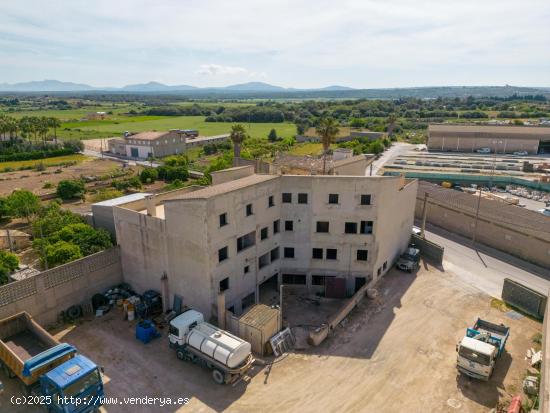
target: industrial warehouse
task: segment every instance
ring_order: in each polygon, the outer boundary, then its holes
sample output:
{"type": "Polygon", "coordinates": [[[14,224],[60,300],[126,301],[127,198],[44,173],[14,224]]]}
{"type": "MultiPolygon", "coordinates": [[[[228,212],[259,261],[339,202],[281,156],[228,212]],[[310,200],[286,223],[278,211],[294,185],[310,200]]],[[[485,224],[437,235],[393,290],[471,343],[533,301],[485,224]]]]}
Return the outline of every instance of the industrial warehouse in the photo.
{"type": "Polygon", "coordinates": [[[492,153],[511,154],[515,152],[529,154],[546,153],[550,152],[550,127],[520,126],[507,126],[452,124],[430,124],[428,128],[428,140],[427,147],[431,151],[470,152],[485,151],[485,153],[492,153]]]}

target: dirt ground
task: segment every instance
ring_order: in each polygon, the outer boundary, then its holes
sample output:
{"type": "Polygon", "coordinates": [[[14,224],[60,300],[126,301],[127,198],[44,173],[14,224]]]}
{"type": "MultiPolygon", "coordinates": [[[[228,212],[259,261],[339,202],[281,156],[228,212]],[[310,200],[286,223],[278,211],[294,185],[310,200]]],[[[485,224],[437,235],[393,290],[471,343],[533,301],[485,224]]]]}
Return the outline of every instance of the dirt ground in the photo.
{"type": "Polygon", "coordinates": [[[64,167],[55,166],[53,167],[47,167],[45,171],[26,170],[3,173],[0,174],[0,196],[9,195],[13,190],[23,188],[31,191],[38,195],[40,195],[52,192],[52,188],[48,189],[43,188],[46,182],[51,182],[54,186],[60,181],[66,179],[77,179],[82,175],[87,176],[98,175],[102,175],[115,169],[120,166],[120,163],[105,159],[99,159],[93,158],[75,165],[64,167]],[[53,172],[60,169],[60,173],[53,172]]]}
{"type": "MultiPolygon", "coordinates": [[[[197,411],[268,412],[487,412],[500,400],[505,400],[521,391],[521,381],[528,366],[525,356],[526,350],[533,346],[532,337],[541,330],[541,324],[525,317],[515,320],[490,304],[490,297],[463,282],[451,272],[424,266],[416,275],[393,270],[378,284],[379,296],[376,300],[365,300],[320,347],[290,353],[270,365],[255,367],[249,380],[230,386],[220,386],[213,383],[209,371],[198,366],[177,360],[173,351],[168,348],[166,327],[160,339],[145,345],[134,338],[134,324],[123,320],[120,310],[112,311],[104,317],[62,331],[56,335],[61,340],[74,344],[83,353],[105,368],[105,394],[110,397],[181,397],[190,399],[188,406],[140,406],[119,404],[102,407],[103,411],[113,413],[197,411]],[[498,361],[494,375],[488,383],[480,382],[457,375],[455,345],[478,316],[509,325],[512,331],[503,358],[498,361]]],[[[7,387],[0,399],[0,411],[33,412],[28,408],[9,406],[9,397],[16,389],[16,382],[0,375],[7,387]]]]}

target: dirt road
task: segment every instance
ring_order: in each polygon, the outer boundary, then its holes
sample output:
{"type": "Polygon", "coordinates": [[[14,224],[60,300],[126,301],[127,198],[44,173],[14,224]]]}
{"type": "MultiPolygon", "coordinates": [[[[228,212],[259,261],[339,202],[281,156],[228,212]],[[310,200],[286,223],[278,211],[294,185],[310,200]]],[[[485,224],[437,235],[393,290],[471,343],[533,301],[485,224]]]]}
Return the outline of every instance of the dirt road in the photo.
{"type": "MultiPolygon", "coordinates": [[[[60,332],[57,338],[76,345],[80,351],[105,367],[106,382],[105,391],[109,397],[119,397],[120,404],[105,406],[102,410],[113,413],[197,411],[268,412],[469,412],[488,412],[499,399],[506,399],[522,388],[520,382],[527,367],[524,351],[533,346],[531,339],[541,328],[540,323],[524,318],[515,321],[499,310],[491,307],[489,296],[466,284],[451,272],[424,267],[416,276],[391,270],[379,285],[380,299],[363,302],[321,347],[291,354],[271,366],[256,368],[249,383],[241,382],[233,386],[219,386],[212,382],[209,371],[195,365],[179,361],[167,345],[166,330],[160,339],[146,345],[134,339],[134,324],[123,321],[119,310],[114,310],[106,316],[60,332]],[[455,345],[466,329],[478,316],[509,325],[512,331],[505,356],[499,361],[493,378],[487,383],[469,380],[457,375],[455,345]],[[187,406],[140,406],[123,404],[123,397],[180,397],[191,399],[187,406]]],[[[14,385],[10,382],[0,400],[4,404],[14,385]]]]}

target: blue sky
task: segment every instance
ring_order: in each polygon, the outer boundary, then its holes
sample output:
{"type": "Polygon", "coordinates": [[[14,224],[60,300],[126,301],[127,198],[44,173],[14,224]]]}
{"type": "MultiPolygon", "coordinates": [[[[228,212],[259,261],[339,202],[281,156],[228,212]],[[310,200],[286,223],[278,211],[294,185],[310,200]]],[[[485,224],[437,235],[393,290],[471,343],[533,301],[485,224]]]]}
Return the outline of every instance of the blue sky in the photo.
{"type": "Polygon", "coordinates": [[[288,87],[320,87],[334,84],[364,88],[446,85],[499,85],[550,86],[550,1],[546,0],[429,0],[341,0],[337,1],[265,0],[200,1],[176,0],[88,0],[22,0],[14,1],[0,0],[0,83],[52,79],[102,86],[119,86],[150,81],[201,86],[216,86],[253,81],[261,81],[288,87]]]}

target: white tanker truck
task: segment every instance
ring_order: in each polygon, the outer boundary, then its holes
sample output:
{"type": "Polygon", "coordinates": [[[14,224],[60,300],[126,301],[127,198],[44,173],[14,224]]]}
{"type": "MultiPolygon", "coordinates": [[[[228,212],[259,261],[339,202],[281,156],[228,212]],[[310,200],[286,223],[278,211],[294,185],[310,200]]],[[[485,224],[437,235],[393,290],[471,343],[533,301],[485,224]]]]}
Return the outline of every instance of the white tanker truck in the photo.
{"type": "Polygon", "coordinates": [[[202,313],[195,310],[190,309],[171,320],[169,330],[169,339],[170,347],[176,350],[176,354],[179,359],[202,364],[212,370],[212,376],[214,381],[219,384],[227,384],[235,381],[246,373],[255,361],[251,352],[251,344],[225,331],[205,322],[202,313]]]}

